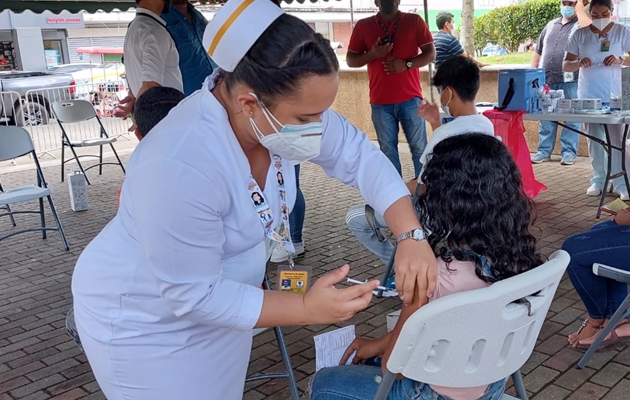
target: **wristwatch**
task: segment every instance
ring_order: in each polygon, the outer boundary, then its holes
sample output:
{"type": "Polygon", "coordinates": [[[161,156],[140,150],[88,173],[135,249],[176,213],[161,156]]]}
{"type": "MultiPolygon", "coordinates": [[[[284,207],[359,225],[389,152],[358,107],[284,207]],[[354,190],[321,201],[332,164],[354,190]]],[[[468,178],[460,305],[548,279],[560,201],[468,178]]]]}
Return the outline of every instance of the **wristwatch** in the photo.
{"type": "Polygon", "coordinates": [[[406,59],[406,65],[407,69],[408,69],[412,68],[413,64],[412,59],[408,59],[407,61],[406,59]]]}
{"type": "Polygon", "coordinates": [[[397,237],[396,243],[398,244],[404,240],[409,239],[411,239],[419,242],[426,239],[426,235],[424,231],[421,229],[414,229],[414,230],[404,233],[397,237]]]}

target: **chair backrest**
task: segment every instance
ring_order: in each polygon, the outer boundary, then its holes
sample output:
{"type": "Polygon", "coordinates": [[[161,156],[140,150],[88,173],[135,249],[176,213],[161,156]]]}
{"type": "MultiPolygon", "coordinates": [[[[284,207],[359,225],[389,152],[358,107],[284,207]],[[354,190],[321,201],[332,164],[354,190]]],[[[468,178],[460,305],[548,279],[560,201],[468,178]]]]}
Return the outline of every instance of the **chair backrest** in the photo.
{"type": "Polygon", "coordinates": [[[52,108],[57,120],[63,123],[74,123],[88,120],[97,117],[97,115],[93,105],[89,102],[85,100],[60,100],[62,101],[57,101],[52,104],[52,108]]]}
{"type": "Polygon", "coordinates": [[[29,132],[23,128],[14,126],[6,126],[0,125],[0,161],[10,160],[28,154],[34,150],[33,144],[29,132]]]}
{"type": "Polygon", "coordinates": [[[561,278],[569,263],[569,254],[561,250],[554,253],[548,261],[537,268],[493,284],[486,288],[463,292],[443,297],[424,306],[413,314],[405,323],[387,365],[389,371],[420,382],[449,387],[474,387],[492,383],[508,377],[520,368],[530,356],[561,278]],[[528,305],[514,302],[525,297],[529,302],[530,311],[528,305]]]}

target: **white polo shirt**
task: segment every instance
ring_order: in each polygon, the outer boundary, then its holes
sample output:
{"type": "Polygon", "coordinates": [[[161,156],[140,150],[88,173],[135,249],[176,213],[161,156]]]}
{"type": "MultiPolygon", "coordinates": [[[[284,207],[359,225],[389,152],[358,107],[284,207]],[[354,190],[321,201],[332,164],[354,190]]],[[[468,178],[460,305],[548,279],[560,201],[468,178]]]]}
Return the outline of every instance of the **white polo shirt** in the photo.
{"type": "Polygon", "coordinates": [[[166,28],[166,22],[156,14],[147,9],[138,7],[136,11],[136,17],[129,26],[124,43],[124,64],[129,87],[136,97],[144,81],[152,81],[162,86],[174,88],[183,92],[183,84],[182,77],[179,67],[179,55],[175,43],[166,28]]]}

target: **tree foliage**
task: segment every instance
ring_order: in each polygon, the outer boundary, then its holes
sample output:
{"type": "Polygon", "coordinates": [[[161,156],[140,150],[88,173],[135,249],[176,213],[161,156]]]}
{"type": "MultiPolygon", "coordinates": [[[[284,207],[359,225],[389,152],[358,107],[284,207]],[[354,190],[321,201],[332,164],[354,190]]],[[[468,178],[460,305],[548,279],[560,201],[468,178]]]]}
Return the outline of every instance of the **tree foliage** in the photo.
{"type": "Polygon", "coordinates": [[[504,7],[499,7],[475,19],[475,44],[478,49],[483,48],[488,42],[502,46],[508,50],[513,52],[517,50],[519,45],[531,37],[536,41],[541,32],[550,20],[560,17],[560,2],[556,0],[532,0],[504,7]]]}

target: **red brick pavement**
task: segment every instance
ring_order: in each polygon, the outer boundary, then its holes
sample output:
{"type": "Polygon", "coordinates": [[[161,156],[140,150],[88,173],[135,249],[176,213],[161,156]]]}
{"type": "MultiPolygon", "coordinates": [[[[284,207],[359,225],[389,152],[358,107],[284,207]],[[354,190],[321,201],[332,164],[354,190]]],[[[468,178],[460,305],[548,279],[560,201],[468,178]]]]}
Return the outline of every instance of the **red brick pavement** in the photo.
{"type": "MultiPolygon", "coordinates": [[[[105,175],[98,177],[93,169],[90,177],[94,184],[89,189],[90,211],[75,213],[70,210],[67,185],[59,183],[57,166],[45,168],[71,247],[69,252],[64,251],[58,235],[53,231],[45,241],[36,232],[22,235],[0,242],[0,400],[21,399],[104,399],[84,357],[64,331],[64,317],[72,302],[69,284],[74,263],[84,247],[116,213],[117,191],[122,181],[122,173],[114,166],[105,167],[105,175]]],[[[559,289],[534,353],[523,369],[527,388],[534,400],[571,399],[630,399],[630,349],[616,349],[596,354],[585,369],[579,371],[574,368],[581,353],[567,348],[565,336],[576,329],[584,315],[584,308],[569,281],[565,278],[559,289]]],[[[383,265],[353,238],[344,224],[344,216],[350,206],[362,200],[356,191],[327,178],[320,168],[306,164],[301,179],[308,205],[304,236],[307,250],[305,262],[313,266],[316,276],[347,262],[353,267],[353,275],[360,279],[376,277],[382,273],[383,265]]],[[[537,177],[550,188],[536,199],[539,212],[537,225],[541,249],[546,255],[558,249],[566,236],[587,229],[595,222],[596,199],[584,196],[590,176],[588,160],[580,158],[574,166],[560,166],[556,160],[535,167],[537,177]]],[[[315,367],[312,335],[336,327],[320,325],[304,327],[289,327],[284,330],[300,389],[304,391],[315,367]]],[[[370,307],[349,322],[357,325],[358,334],[374,337],[385,332],[385,314],[400,306],[396,299],[375,299],[370,307]]],[[[282,367],[272,331],[268,331],[255,337],[249,373],[280,371],[282,367]]],[[[247,383],[244,399],[288,399],[286,381],[247,383]]],[[[10,187],[34,178],[33,171],[17,171],[4,167],[0,172],[3,185],[10,187]]],[[[36,217],[18,216],[18,225],[37,224],[36,217]]],[[[0,218],[0,235],[11,230],[7,218],[0,218]]],[[[411,173],[410,157],[404,154],[407,176],[411,173]]],[[[275,272],[273,265],[269,270],[272,279],[275,272]]]]}

